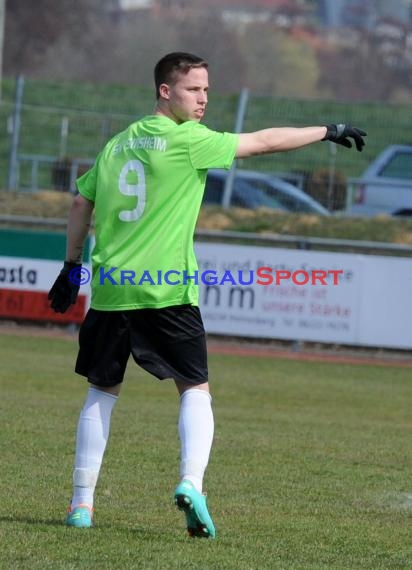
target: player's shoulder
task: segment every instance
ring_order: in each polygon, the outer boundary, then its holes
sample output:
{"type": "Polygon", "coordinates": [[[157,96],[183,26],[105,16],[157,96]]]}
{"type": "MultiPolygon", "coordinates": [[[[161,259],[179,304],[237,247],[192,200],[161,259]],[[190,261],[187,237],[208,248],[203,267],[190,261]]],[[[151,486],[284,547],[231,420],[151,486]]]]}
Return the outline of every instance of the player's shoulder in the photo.
{"type": "Polygon", "coordinates": [[[145,119],[144,118],[135,121],[131,123],[124,129],[120,131],[115,134],[106,142],[102,151],[102,157],[106,157],[109,155],[113,155],[117,154],[118,150],[130,139],[136,136],[139,130],[139,122],[145,119]]]}
{"type": "Polygon", "coordinates": [[[210,131],[211,129],[207,126],[204,124],[197,121],[190,120],[183,123],[186,127],[188,129],[196,131],[203,132],[210,131]]]}
{"type": "Polygon", "coordinates": [[[131,125],[129,125],[129,126],[113,135],[105,144],[103,149],[103,153],[109,151],[115,146],[122,140],[128,138],[131,125]]]}
{"type": "Polygon", "coordinates": [[[180,126],[185,125],[188,134],[188,138],[193,141],[198,140],[202,140],[213,136],[218,132],[201,123],[194,121],[187,121],[180,126]]]}

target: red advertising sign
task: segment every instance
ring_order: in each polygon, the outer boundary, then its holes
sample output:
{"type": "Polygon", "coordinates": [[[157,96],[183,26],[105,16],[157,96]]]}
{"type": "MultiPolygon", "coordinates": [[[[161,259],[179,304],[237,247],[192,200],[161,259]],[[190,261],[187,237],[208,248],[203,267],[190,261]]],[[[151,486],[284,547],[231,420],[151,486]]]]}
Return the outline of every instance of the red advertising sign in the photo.
{"type": "Polygon", "coordinates": [[[9,289],[0,289],[0,318],[9,318],[22,319],[41,321],[48,321],[66,323],[81,323],[84,317],[86,310],[86,303],[87,299],[85,295],[79,295],[76,304],[70,308],[65,314],[55,313],[50,307],[50,302],[47,298],[48,293],[40,291],[32,291],[9,289]]]}

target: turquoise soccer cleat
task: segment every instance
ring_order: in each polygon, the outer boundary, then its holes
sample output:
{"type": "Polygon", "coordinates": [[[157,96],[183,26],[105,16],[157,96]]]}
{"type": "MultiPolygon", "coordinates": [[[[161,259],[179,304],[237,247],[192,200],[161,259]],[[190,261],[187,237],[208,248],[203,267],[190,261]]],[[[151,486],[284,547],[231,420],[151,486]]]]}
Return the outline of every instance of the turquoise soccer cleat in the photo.
{"type": "Polygon", "coordinates": [[[216,538],[216,531],[213,522],[209,514],[206,503],[206,496],[197,491],[190,481],[184,480],[177,486],[174,495],[174,501],[179,509],[185,512],[188,532],[191,537],[216,538]]]}
{"type": "Polygon", "coordinates": [[[88,528],[92,527],[93,523],[93,510],[90,506],[86,505],[79,505],[73,508],[69,506],[67,515],[65,523],[68,526],[79,528],[88,528]]]}

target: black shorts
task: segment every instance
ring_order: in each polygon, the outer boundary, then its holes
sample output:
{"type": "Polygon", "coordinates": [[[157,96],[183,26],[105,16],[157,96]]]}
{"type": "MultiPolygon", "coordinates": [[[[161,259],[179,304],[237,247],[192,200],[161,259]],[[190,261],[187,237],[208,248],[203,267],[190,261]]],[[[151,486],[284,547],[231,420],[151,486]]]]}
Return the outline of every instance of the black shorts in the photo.
{"type": "Polygon", "coordinates": [[[88,378],[89,382],[100,387],[110,387],[122,382],[130,353],[138,365],[159,379],[171,378],[191,384],[198,385],[208,381],[207,355],[205,333],[199,308],[189,305],[182,305],[158,309],[144,309],[121,311],[98,311],[90,308],[79,331],[79,350],[75,370],[79,374],[88,378]]]}

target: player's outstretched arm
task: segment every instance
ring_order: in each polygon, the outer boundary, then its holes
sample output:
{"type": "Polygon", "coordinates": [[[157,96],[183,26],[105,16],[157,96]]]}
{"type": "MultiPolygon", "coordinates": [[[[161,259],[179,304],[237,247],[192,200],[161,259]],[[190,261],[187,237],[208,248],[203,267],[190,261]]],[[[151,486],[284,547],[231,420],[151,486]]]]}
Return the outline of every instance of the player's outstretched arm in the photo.
{"type": "Polygon", "coordinates": [[[271,128],[249,133],[243,133],[239,135],[239,140],[236,157],[241,158],[262,154],[266,154],[287,151],[295,149],[317,142],[324,140],[328,140],[347,147],[348,148],[352,147],[352,141],[354,142],[358,151],[361,151],[365,143],[363,137],[366,136],[366,132],[350,125],[340,124],[332,124],[325,126],[316,126],[299,128],[289,127],[271,128]]]}
{"type": "Polygon", "coordinates": [[[80,285],[80,278],[82,266],[82,258],[84,242],[89,231],[94,204],[80,195],[74,198],[70,211],[68,219],[66,260],[61,270],[49,292],[48,297],[52,309],[58,313],[65,313],[70,306],[76,302],[80,285]]]}

